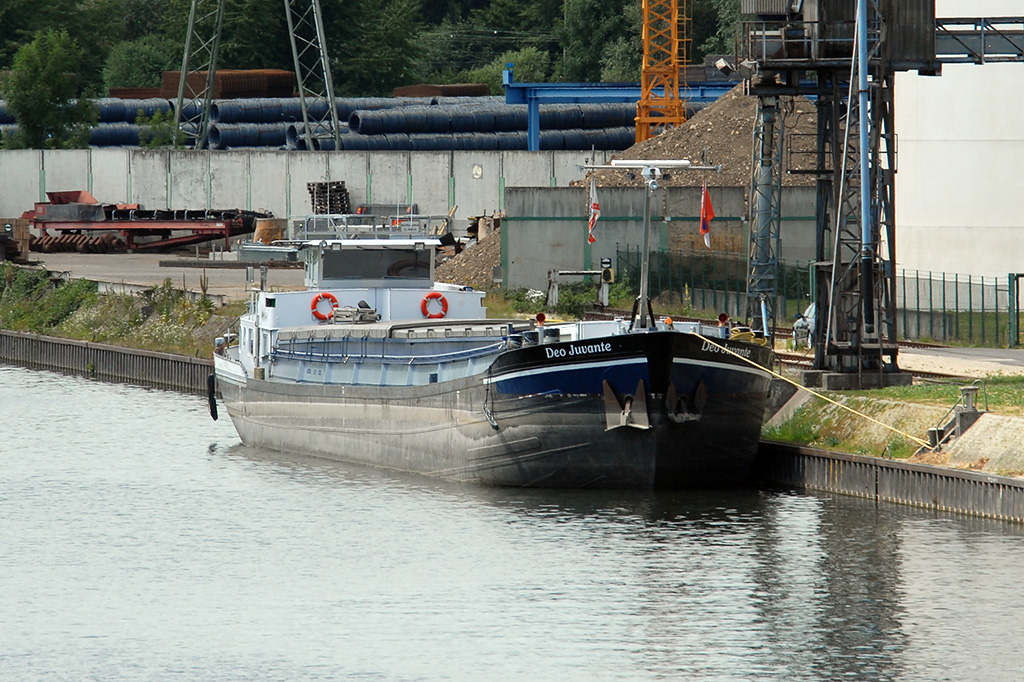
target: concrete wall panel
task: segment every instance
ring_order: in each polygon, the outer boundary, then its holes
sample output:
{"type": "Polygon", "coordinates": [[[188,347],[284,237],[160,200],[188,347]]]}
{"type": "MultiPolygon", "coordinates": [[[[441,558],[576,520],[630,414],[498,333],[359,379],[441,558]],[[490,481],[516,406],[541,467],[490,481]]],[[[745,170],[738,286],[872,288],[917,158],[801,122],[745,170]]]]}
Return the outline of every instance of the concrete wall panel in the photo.
{"type": "Polygon", "coordinates": [[[331,179],[328,167],[328,162],[331,152],[302,152],[287,154],[286,207],[287,213],[280,215],[291,217],[300,217],[311,213],[312,207],[307,182],[324,182],[331,179]]]}
{"type": "Polygon", "coordinates": [[[548,269],[580,269],[584,267],[588,250],[586,237],[587,223],[581,214],[586,208],[586,192],[581,188],[506,188],[506,219],[503,225],[503,245],[507,247],[503,263],[508,267],[505,276],[506,286],[511,288],[528,287],[543,290],[546,286],[548,269]]]}
{"type": "Polygon", "coordinates": [[[816,226],[815,221],[817,196],[815,187],[792,187],[783,189],[782,200],[780,233],[781,249],[781,258],[791,263],[813,261],[815,257],[816,226]]]}
{"type": "Polygon", "coordinates": [[[552,153],[555,182],[557,187],[566,187],[571,182],[585,179],[586,171],[580,170],[580,166],[590,164],[602,164],[611,156],[602,151],[561,151],[552,153]]]}
{"type": "Polygon", "coordinates": [[[93,148],[91,152],[91,178],[92,182],[91,193],[102,203],[129,203],[130,191],[128,184],[128,174],[130,150],[123,148],[93,148]]]}
{"type": "Polygon", "coordinates": [[[458,207],[456,217],[460,220],[467,217],[496,213],[501,203],[498,190],[501,167],[501,152],[491,151],[452,151],[452,163],[454,182],[454,202],[458,207]]]}
{"type": "Polygon", "coordinates": [[[85,190],[89,189],[89,150],[85,149],[78,150],[44,150],[42,154],[44,191],[58,191],[85,190]]]}
{"type": "MultiPolygon", "coordinates": [[[[703,253],[709,251],[699,230],[699,220],[701,204],[701,187],[673,187],[655,196],[664,196],[664,207],[652,206],[652,216],[666,215],[667,219],[660,245],[669,250],[703,253]]],[[[745,210],[744,192],[741,188],[709,186],[709,194],[716,216],[711,225],[711,252],[736,254],[746,252],[747,247],[743,221],[745,210]]]]}
{"type": "Polygon", "coordinates": [[[210,168],[211,208],[220,209],[237,209],[252,210],[253,194],[250,184],[251,176],[249,166],[251,157],[248,151],[229,151],[220,154],[210,155],[210,168]]]}
{"type": "Polygon", "coordinates": [[[330,181],[344,181],[353,209],[360,204],[367,203],[367,185],[369,168],[368,151],[339,151],[331,153],[328,157],[330,181]]]}
{"type": "Polygon", "coordinates": [[[367,203],[376,204],[404,204],[409,203],[409,152],[399,152],[383,151],[369,153],[370,186],[368,193],[369,199],[367,203]]]}
{"type": "Polygon", "coordinates": [[[540,186],[549,186],[554,175],[553,158],[551,152],[507,151],[502,154],[502,173],[505,187],[540,186]]]}
{"type": "Polygon", "coordinates": [[[251,195],[251,204],[252,210],[261,211],[268,211],[279,217],[287,217],[286,206],[286,185],[287,153],[278,151],[262,150],[248,150],[248,155],[251,195]]]}
{"type": "Polygon", "coordinates": [[[131,150],[129,158],[129,171],[130,175],[127,184],[130,190],[130,196],[126,198],[126,203],[139,203],[145,208],[187,208],[183,206],[171,206],[168,194],[169,150],[131,150]]]}
{"type": "MultiPolygon", "coordinates": [[[[1018,113],[1024,103],[1024,73],[1019,64],[989,64],[981,65],[944,65],[941,78],[922,77],[911,73],[896,76],[895,128],[899,136],[899,172],[896,178],[897,268],[1003,278],[1008,272],[1024,272],[1024,250],[1017,247],[1024,235],[1024,219],[1015,200],[1020,193],[1020,179],[1024,174],[1024,134],[1018,113]]],[[[970,16],[1000,16],[979,11],[973,2],[970,16]]]]}
{"type": "Polygon", "coordinates": [[[42,200],[41,185],[42,152],[38,150],[4,150],[0,155],[0,217],[20,217],[23,212],[32,210],[34,202],[42,200]]]}
{"type": "Polygon", "coordinates": [[[168,157],[171,179],[170,194],[168,198],[170,203],[169,208],[194,209],[213,208],[211,201],[210,152],[180,151],[176,150],[168,152],[168,157]]]}
{"type": "Polygon", "coordinates": [[[421,152],[411,155],[410,162],[412,181],[413,200],[419,207],[420,212],[429,215],[446,215],[450,209],[449,200],[449,183],[451,175],[451,153],[444,151],[437,152],[421,152]]]}

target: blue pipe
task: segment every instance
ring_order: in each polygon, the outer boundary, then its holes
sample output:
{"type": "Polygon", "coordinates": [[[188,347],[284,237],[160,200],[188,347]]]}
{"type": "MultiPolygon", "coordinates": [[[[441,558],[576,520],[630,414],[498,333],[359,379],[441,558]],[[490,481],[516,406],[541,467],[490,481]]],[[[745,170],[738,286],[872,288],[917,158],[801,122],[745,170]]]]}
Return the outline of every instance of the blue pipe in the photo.
{"type": "Polygon", "coordinates": [[[861,263],[862,297],[865,333],[872,333],[874,329],[874,316],[872,270],[872,254],[873,253],[870,172],[869,127],[868,58],[867,52],[868,46],[868,0],[858,0],[857,11],[857,52],[859,99],[859,125],[861,218],[862,238],[861,263]]]}

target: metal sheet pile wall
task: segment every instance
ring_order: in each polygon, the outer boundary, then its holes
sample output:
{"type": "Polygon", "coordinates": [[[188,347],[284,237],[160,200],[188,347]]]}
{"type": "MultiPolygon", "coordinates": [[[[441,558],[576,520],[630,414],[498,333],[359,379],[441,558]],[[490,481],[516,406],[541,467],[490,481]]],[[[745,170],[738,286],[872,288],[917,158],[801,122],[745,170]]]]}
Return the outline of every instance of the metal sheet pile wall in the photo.
{"type": "Polygon", "coordinates": [[[882,501],[1003,520],[1024,522],[1024,480],[958,469],[840,453],[771,442],[762,442],[758,454],[762,480],[774,484],[838,493],[882,501]]]}

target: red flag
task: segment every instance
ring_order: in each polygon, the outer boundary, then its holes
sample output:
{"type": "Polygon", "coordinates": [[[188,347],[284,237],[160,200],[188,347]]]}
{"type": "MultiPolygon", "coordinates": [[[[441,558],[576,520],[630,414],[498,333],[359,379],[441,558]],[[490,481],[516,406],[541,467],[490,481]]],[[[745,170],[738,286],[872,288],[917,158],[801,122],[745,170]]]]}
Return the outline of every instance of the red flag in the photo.
{"type": "Polygon", "coordinates": [[[593,230],[597,221],[600,216],[600,206],[596,192],[595,180],[592,175],[590,189],[590,211],[588,225],[588,242],[592,244],[597,240],[593,235],[593,230]]]}
{"type": "Polygon", "coordinates": [[[711,249],[710,238],[710,222],[714,219],[715,214],[710,197],[708,193],[706,179],[703,184],[701,200],[700,215],[700,232],[703,236],[706,247],[711,249]]]}

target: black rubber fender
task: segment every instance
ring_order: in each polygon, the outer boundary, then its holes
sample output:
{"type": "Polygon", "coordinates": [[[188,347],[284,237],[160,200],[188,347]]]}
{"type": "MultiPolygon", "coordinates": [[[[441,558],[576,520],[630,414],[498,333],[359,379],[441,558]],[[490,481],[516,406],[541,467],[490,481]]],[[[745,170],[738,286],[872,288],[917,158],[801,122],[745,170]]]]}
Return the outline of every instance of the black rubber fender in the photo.
{"type": "Polygon", "coordinates": [[[216,377],[215,373],[209,373],[207,381],[207,393],[210,415],[214,421],[218,420],[218,410],[216,400],[216,377]]]}

